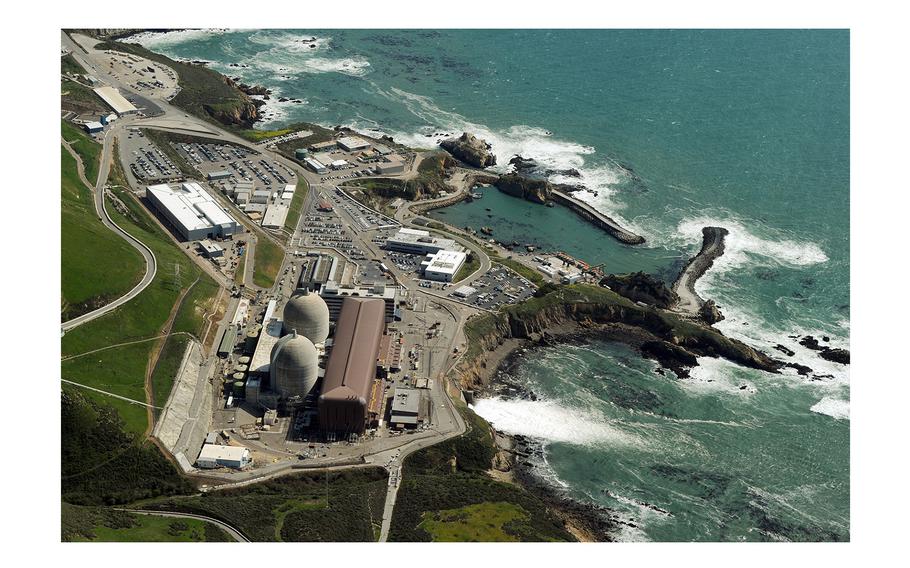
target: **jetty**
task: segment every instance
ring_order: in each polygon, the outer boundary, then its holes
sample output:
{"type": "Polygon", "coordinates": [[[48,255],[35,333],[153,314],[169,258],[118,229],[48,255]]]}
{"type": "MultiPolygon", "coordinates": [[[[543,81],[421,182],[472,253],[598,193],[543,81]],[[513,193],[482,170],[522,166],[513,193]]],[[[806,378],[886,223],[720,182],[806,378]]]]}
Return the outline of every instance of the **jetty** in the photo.
{"type": "Polygon", "coordinates": [[[694,288],[696,282],[713,264],[714,260],[724,254],[724,240],[729,231],[724,228],[711,226],[702,228],[703,238],[702,246],[698,254],[691,258],[682,270],[679,276],[673,285],[673,290],[680,299],[674,307],[674,311],[680,312],[698,318],[701,309],[705,302],[697,293],[694,288]]]}
{"type": "Polygon", "coordinates": [[[587,203],[573,197],[567,193],[553,188],[550,196],[552,200],[567,207],[580,216],[596,225],[624,244],[634,245],[643,244],[645,241],[644,237],[631,232],[621,226],[613,219],[597,210],[587,203]]]}

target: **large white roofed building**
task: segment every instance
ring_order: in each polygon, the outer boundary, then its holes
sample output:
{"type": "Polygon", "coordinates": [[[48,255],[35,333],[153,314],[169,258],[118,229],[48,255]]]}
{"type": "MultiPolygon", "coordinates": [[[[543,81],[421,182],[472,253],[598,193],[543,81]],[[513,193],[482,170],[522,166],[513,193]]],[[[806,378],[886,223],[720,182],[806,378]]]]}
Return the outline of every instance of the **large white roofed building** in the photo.
{"type": "Polygon", "coordinates": [[[122,96],[116,88],[109,86],[94,88],[94,92],[120,116],[137,113],[138,109],[131,103],[127,99],[122,96]]]}
{"type": "Polygon", "coordinates": [[[195,465],[200,468],[212,469],[220,467],[229,467],[237,469],[243,468],[253,462],[250,450],[244,447],[219,445],[213,444],[207,444],[203,446],[195,465]]]}
{"type": "Polygon", "coordinates": [[[452,282],[456,274],[466,260],[466,253],[457,251],[441,250],[433,254],[427,256],[427,260],[422,263],[424,267],[424,278],[432,280],[447,282],[452,282]]]}
{"type": "Polygon", "coordinates": [[[152,185],[147,188],[147,198],[164,217],[168,219],[182,237],[187,240],[198,240],[210,237],[226,237],[241,231],[240,225],[226,212],[202,186],[194,182],[187,182],[175,187],[165,184],[152,185]]]}

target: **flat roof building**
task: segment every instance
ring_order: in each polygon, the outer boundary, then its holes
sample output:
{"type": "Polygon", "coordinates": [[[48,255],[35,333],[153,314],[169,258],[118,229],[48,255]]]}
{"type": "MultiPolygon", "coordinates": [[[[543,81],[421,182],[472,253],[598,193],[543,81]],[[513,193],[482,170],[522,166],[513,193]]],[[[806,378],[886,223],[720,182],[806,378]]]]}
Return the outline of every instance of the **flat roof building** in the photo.
{"type": "Polygon", "coordinates": [[[277,300],[271,300],[267,306],[266,310],[263,317],[262,328],[249,367],[249,372],[261,375],[267,375],[270,369],[271,355],[272,350],[275,345],[280,339],[282,335],[283,324],[277,317],[276,311],[277,307],[277,300]]]}
{"type": "Polygon", "coordinates": [[[420,390],[408,388],[396,388],[394,394],[391,410],[390,423],[394,427],[416,426],[420,420],[421,392],[420,390]]]}
{"type": "Polygon", "coordinates": [[[268,205],[261,224],[265,228],[280,228],[284,226],[289,210],[289,202],[285,200],[280,200],[268,205]]]}
{"type": "Polygon", "coordinates": [[[370,142],[362,138],[345,136],[338,139],[336,143],[342,149],[349,152],[366,149],[370,147],[370,142]]]}
{"type": "Polygon", "coordinates": [[[84,128],[88,133],[92,134],[103,131],[104,125],[100,122],[95,121],[91,121],[84,124],[84,128]]]}
{"type": "Polygon", "coordinates": [[[308,149],[312,152],[323,152],[331,150],[337,148],[337,143],[334,139],[329,141],[312,144],[308,149]]]}
{"type": "Polygon", "coordinates": [[[414,254],[420,254],[424,255],[437,253],[441,250],[462,251],[463,247],[453,240],[444,238],[439,238],[432,236],[428,231],[412,229],[402,228],[394,235],[388,238],[384,246],[389,250],[414,254]]]}
{"type": "Polygon", "coordinates": [[[384,330],[384,307],[379,299],[346,298],[343,303],[326,369],[322,392],[319,398],[319,418],[322,429],[328,432],[362,433],[366,426],[368,418],[368,407],[372,385],[376,375],[380,341],[384,330]]]}
{"type": "Polygon", "coordinates": [[[340,286],[335,280],[329,280],[320,288],[320,294],[328,307],[331,321],[338,321],[345,298],[361,298],[382,299],[385,303],[384,313],[386,322],[394,321],[395,314],[395,306],[398,293],[398,288],[381,284],[370,286],[340,286]]]}
{"type": "Polygon", "coordinates": [[[222,171],[217,171],[207,174],[207,180],[212,181],[226,179],[230,178],[232,174],[226,170],[220,170],[222,171]]]}
{"type": "Polygon", "coordinates": [[[457,272],[465,262],[467,255],[463,252],[447,250],[441,250],[433,254],[427,256],[427,260],[422,263],[424,278],[437,281],[448,282],[452,282],[457,272]]]}
{"type": "Polygon", "coordinates": [[[311,157],[304,158],[305,165],[310,169],[316,173],[320,174],[327,173],[328,169],[323,163],[316,159],[311,157]]]}
{"type": "Polygon", "coordinates": [[[176,229],[185,240],[196,240],[212,237],[226,237],[241,232],[241,227],[215,200],[202,186],[194,182],[185,182],[175,188],[165,184],[147,186],[147,197],[156,208],[176,229]]]}
{"type": "Polygon", "coordinates": [[[196,462],[196,467],[207,469],[212,469],[220,467],[228,467],[238,469],[242,468],[252,463],[252,458],[250,450],[244,447],[230,446],[211,444],[206,444],[202,448],[196,462]]]}
{"type": "Polygon", "coordinates": [[[205,256],[209,258],[216,258],[224,256],[224,249],[219,245],[207,239],[203,239],[199,244],[205,256]]]}
{"type": "Polygon", "coordinates": [[[124,97],[120,93],[116,88],[109,86],[103,86],[94,89],[94,92],[107,104],[111,107],[118,116],[138,113],[138,109],[124,97]]]}

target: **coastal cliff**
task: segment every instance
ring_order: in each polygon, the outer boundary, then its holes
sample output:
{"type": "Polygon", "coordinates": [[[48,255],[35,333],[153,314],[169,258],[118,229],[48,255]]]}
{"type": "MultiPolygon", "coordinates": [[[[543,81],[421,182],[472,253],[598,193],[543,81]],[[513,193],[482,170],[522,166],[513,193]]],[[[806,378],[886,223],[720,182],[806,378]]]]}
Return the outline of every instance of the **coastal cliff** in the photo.
{"type": "Polygon", "coordinates": [[[514,348],[519,344],[514,340],[550,341],[554,330],[586,333],[625,343],[637,349],[644,356],[655,360],[681,378],[687,377],[691,368],[697,365],[697,356],[721,357],[745,366],[777,373],[784,364],[709,327],[688,321],[668,311],[637,304],[613,291],[596,286],[578,284],[560,287],[546,295],[508,308],[497,314],[478,316],[469,321],[465,329],[469,347],[458,368],[459,377],[464,389],[485,388],[494,373],[484,353],[496,350],[510,342],[514,348]]]}
{"type": "Polygon", "coordinates": [[[449,152],[452,156],[468,165],[480,168],[485,168],[496,164],[496,158],[491,151],[491,145],[473,135],[464,132],[460,137],[446,139],[440,142],[440,147],[449,152]]]}

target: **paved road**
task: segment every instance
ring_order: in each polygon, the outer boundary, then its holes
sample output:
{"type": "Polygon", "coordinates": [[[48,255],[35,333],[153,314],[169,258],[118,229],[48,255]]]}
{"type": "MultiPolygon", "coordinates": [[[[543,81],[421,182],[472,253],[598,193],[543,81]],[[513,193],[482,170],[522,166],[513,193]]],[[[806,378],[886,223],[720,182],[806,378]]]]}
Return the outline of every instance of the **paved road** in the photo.
{"type": "MultiPolygon", "coordinates": [[[[61,327],[64,333],[114,310],[137,296],[152,282],[157,272],[157,263],[156,258],[150,248],[124,230],[111,219],[107,211],[104,196],[104,188],[111,167],[113,130],[109,130],[105,135],[102,148],[101,161],[97,182],[94,187],[94,201],[96,212],[104,225],[124,239],[140,252],[146,264],[146,272],[141,281],[132,289],[124,295],[104,306],[63,323],[61,327]]],[[[64,145],[70,153],[76,160],[79,177],[87,187],[91,188],[92,184],[85,178],[84,167],[80,158],[64,140],[64,145]]]]}
{"type": "Polygon", "coordinates": [[[128,398],[112,393],[65,379],[61,379],[62,382],[86,389],[90,390],[128,402],[150,408],[157,409],[161,409],[161,407],[154,406],[144,402],[128,398]]]}
{"type": "Polygon", "coordinates": [[[173,518],[183,518],[194,519],[208,522],[217,526],[223,530],[237,542],[251,542],[248,538],[243,535],[238,529],[224,522],[214,518],[200,515],[175,512],[153,511],[117,508],[116,510],[140,515],[173,518]]]}

